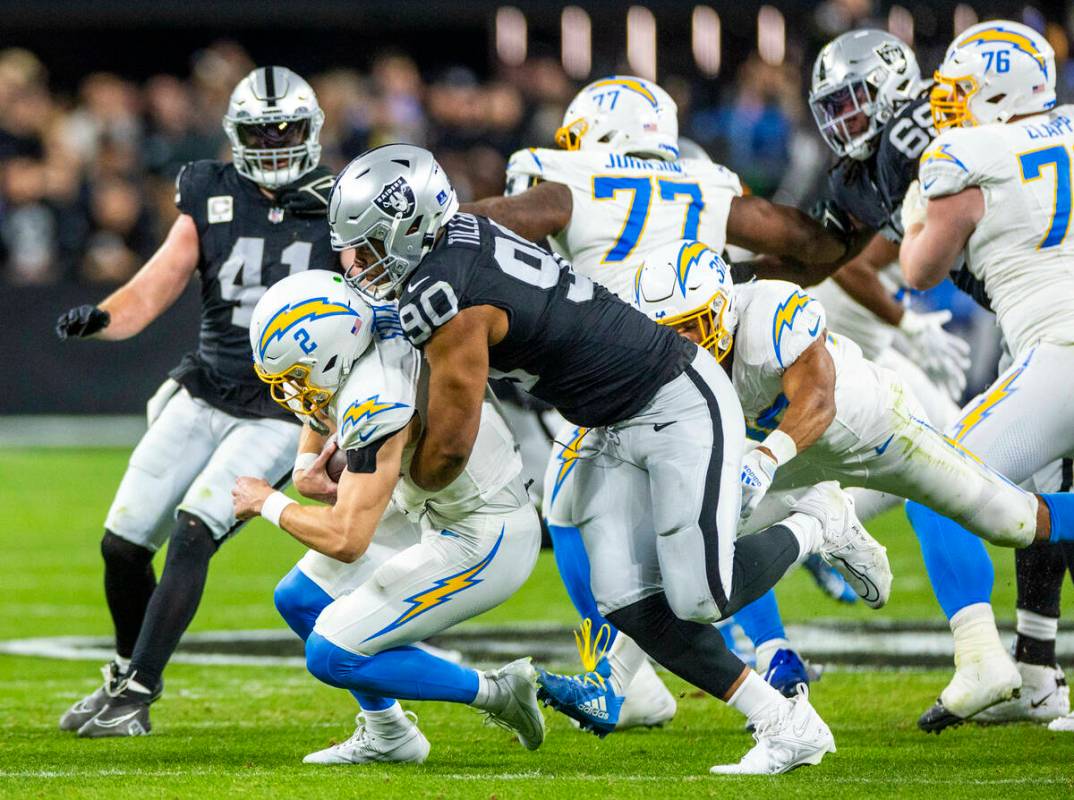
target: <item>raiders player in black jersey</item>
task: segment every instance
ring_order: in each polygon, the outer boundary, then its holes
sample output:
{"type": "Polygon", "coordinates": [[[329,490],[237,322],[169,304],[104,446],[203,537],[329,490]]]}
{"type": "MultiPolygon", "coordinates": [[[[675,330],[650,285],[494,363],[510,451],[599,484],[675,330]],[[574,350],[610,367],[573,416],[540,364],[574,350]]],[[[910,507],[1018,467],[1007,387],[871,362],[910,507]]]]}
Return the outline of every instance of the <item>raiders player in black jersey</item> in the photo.
{"type": "Polygon", "coordinates": [[[269,286],[287,276],[310,268],[339,270],[337,256],[331,251],[325,217],[331,172],[318,166],[323,113],[308,82],[284,67],[254,69],[234,90],[223,124],[232,145],[233,163],[202,161],[187,164],[177,178],[176,202],[180,213],[159,250],[129,282],[100,303],[73,308],[59,318],[56,328],[61,339],[82,336],[114,341],[134,336],[167,310],[197,273],[203,302],[198,347],[184,358],[149,403],[149,428],[134,452],[107,517],[101,549],[105,564],[105,595],[116,629],[116,659],[104,668],[105,685],[70,708],[60,720],[60,727],[90,738],[141,735],[150,731],[148,706],[162,694],[162,672],[200,601],[211,555],[237,527],[229,494],[238,475],[253,474],[280,485],[290,476],[300,428],[268,397],[253,370],[248,331],[253,307],[269,286]],[[153,555],[167,540],[168,554],[159,586],[152,565],[153,555]]]}
{"type": "Polygon", "coordinates": [[[866,580],[882,581],[888,566],[882,550],[855,521],[851,507],[814,495],[781,523],[736,543],[744,430],[741,407],[726,375],[710,354],[655,323],[545,251],[486,218],[459,212],[454,190],[429,151],[409,145],[388,145],[359,156],[340,174],[332,191],[329,216],[334,247],[355,252],[346,277],[359,292],[377,302],[398,295],[401,321],[409,340],[423,351],[429,367],[427,417],[409,469],[413,482],[431,492],[450,483],[468,464],[490,375],[515,381],[576,424],[593,428],[576,467],[578,502],[584,506],[586,545],[594,548],[592,564],[607,567],[592,575],[594,595],[609,619],[666,667],[739,709],[757,723],[758,744],[740,764],[720,766],[719,771],[771,773],[818,761],[835,746],[830,732],[803,695],[788,700],[729,652],[712,623],[762,595],[798,560],[821,550],[852,564],[866,580]],[[638,503],[651,508],[656,531],[639,524],[638,503]]]}
{"type": "MultiPolygon", "coordinates": [[[[844,289],[884,321],[907,329],[903,306],[893,300],[877,278],[875,273],[897,259],[902,235],[901,206],[909,186],[917,179],[919,159],[935,137],[927,85],[922,84],[914,52],[903,42],[882,31],[862,30],[844,34],[826,45],[815,62],[810,103],[822,135],[840,159],[830,174],[828,214],[876,235],[859,256],[836,273],[844,289]]],[[[971,716],[990,722],[1028,718],[1030,697],[1019,698],[981,712],[1002,685],[1016,691],[1021,681],[999,641],[989,604],[992,569],[983,545],[975,537],[933,536],[927,526],[914,522],[937,599],[950,619],[961,675],[944,690],[936,704],[924,713],[917,724],[926,732],[938,732],[971,716]],[[989,629],[989,652],[963,652],[963,629],[989,629]]],[[[1058,617],[1060,591],[1067,561],[1074,556],[1074,547],[1035,545],[1015,552],[1020,628],[1025,617],[1027,630],[1037,635],[1042,626],[1032,620],[1058,617]]],[[[1015,648],[1018,665],[1030,664],[1055,670],[1055,687],[1061,687],[1062,675],[1056,668],[1054,640],[1040,640],[1020,630],[1015,648]]],[[[1056,463],[1039,473],[1035,487],[1041,491],[1069,491],[1069,465],[1056,463]]],[[[982,286],[962,264],[951,274],[955,284],[988,310],[991,306],[982,286]]],[[[909,332],[938,346],[945,338],[940,331],[923,329],[909,332]]]]}

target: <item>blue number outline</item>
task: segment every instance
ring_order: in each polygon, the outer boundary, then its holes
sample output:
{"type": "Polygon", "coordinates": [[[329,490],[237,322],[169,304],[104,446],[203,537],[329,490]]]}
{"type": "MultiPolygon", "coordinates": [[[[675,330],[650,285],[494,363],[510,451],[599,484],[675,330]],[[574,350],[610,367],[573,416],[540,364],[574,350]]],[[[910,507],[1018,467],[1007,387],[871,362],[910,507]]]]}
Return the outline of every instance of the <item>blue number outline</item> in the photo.
{"type": "Polygon", "coordinates": [[[652,184],[649,177],[606,176],[594,175],[592,181],[592,193],[595,200],[613,199],[618,191],[632,191],[631,203],[622,228],[613,245],[600,261],[604,263],[624,261],[632,253],[642,236],[649,217],[652,195],[652,184]]]}
{"type": "Polygon", "coordinates": [[[1071,206],[1071,160],[1064,145],[1054,145],[1036,150],[1018,154],[1022,182],[1027,183],[1040,179],[1042,175],[1042,168],[1049,165],[1055,168],[1056,181],[1053,196],[1053,210],[1050,224],[1045,236],[1037,246],[1038,250],[1058,246],[1065,238],[1069,229],[1071,206]]]}
{"type": "Polygon", "coordinates": [[[688,195],[691,201],[686,210],[681,238],[695,241],[698,237],[700,215],[705,206],[700,185],[696,182],[684,182],[665,179],[657,179],[662,200],[674,202],[675,198],[680,195],[688,195]]]}

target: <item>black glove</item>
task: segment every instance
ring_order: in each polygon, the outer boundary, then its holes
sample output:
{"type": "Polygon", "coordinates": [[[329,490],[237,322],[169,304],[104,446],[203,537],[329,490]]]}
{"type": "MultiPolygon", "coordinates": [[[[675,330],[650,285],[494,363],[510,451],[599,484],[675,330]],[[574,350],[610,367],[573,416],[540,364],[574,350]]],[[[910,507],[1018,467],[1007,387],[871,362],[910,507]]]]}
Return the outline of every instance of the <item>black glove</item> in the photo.
{"type": "Polygon", "coordinates": [[[297,180],[277,190],[274,200],[278,205],[295,216],[308,217],[326,216],[329,199],[335,176],[327,167],[319,166],[297,180]]]}
{"type": "Polygon", "coordinates": [[[810,212],[810,216],[819,222],[823,228],[846,245],[850,244],[855,232],[855,227],[849,215],[831,199],[816,201],[810,212]]]}
{"type": "Polygon", "coordinates": [[[109,312],[100,309],[94,305],[86,304],[70,309],[59,317],[56,323],[55,330],[60,340],[66,340],[71,337],[80,338],[88,337],[108,326],[111,318],[109,312]]]}

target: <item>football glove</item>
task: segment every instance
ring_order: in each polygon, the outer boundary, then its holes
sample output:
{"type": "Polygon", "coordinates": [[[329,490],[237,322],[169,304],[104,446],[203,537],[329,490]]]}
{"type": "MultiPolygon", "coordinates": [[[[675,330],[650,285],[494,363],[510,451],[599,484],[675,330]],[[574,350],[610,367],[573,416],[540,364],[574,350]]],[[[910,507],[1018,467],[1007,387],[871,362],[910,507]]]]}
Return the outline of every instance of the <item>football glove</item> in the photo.
{"type": "Polygon", "coordinates": [[[964,339],[944,329],[943,325],[951,319],[951,312],[946,310],[926,313],[919,313],[906,308],[898,328],[905,334],[907,344],[911,351],[910,356],[935,383],[944,388],[955,401],[960,400],[967,381],[966,372],[970,365],[970,346],[964,339]]]}
{"type": "Polygon", "coordinates": [[[756,509],[772,484],[778,463],[772,456],[756,447],[744,456],[741,475],[742,497],[740,517],[744,520],[751,515],[756,509]]]}
{"type": "Polygon", "coordinates": [[[83,338],[88,337],[108,326],[110,322],[110,313],[92,305],[86,304],[70,309],[59,317],[55,326],[55,330],[60,340],[66,340],[70,338],[83,338]]]}
{"type": "Polygon", "coordinates": [[[334,173],[326,167],[320,165],[297,180],[280,188],[275,195],[275,200],[278,205],[295,216],[308,217],[326,216],[331,191],[335,178],[334,173]]]}
{"type": "Polygon", "coordinates": [[[855,233],[855,227],[851,218],[840,206],[830,199],[816,201],[810,212],[810,216],[822,225],[824,229],[849,247],[855,233]]]}

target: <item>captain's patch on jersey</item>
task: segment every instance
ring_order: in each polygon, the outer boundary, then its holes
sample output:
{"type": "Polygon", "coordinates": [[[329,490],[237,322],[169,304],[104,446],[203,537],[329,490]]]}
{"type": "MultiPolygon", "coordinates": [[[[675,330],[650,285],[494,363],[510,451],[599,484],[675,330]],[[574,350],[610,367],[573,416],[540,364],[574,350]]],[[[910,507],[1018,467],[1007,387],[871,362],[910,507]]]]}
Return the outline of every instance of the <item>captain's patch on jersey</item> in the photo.
{"type": "Polygon", "coordinates": [[[375,205],[387,214],[399,218],[407,218],[413,213],[416,204],[414,193],[407,182],[402,176],[394,181],[385,185],[373,201],[375,205]]]}
{"type": "Polygon", "coordinates": [[[216,223],[231,222],[233,219],[233,198],[229,195],[222,196],[213,196],[208,198],[207,203],[207,214],[208,224],[216,223]]]}

